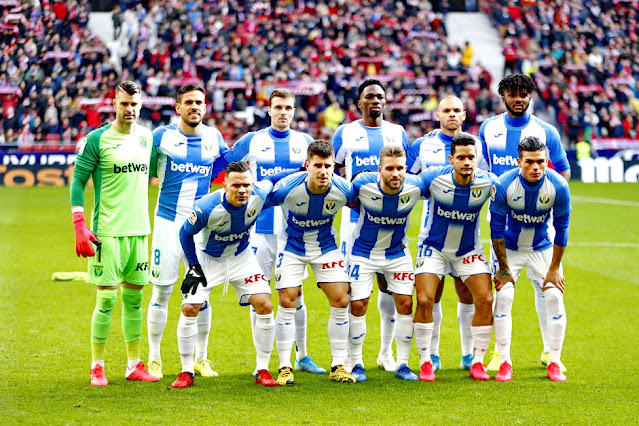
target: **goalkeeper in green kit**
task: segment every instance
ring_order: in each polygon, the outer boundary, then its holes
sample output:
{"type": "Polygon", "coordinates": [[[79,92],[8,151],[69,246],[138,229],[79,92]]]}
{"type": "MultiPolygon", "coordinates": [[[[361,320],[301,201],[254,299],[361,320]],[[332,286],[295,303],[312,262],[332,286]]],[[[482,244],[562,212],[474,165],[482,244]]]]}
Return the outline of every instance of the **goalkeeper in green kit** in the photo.
{"type": "Polygon", "coordinates": [[[116,302],[118,287],[121,283],[122,313],[122,325],[128,360],[125,379],[150,382],[159,380],[148,373],[140,359],[140,342],[143,319],[141,306],[144,286],[148,281],[148,237],[150,230],[148,211],[148,184],[152,152],[153,138],[150,130],[135,123],[142,105],[142,95],[140,87],[135,82],[125,81],[117,86],[113,103],[116,114],[115,120],[91,132],[80,145],[71,185],[71,207],[75,230],[76,252],[78,256],[89,257],[88,267],[89,281],[97,286],[96,305],[92,316],[91,333],[92,354],[91,375],[91,385],[104,386],[108,384],[104,369],[104,352],[110,329],[112,312],[116,302]],[[84,212],[84,191],[88,178],[92,177],[95,191],[93,211],[90,219],[92,231],[87,228],[84,212]]]}

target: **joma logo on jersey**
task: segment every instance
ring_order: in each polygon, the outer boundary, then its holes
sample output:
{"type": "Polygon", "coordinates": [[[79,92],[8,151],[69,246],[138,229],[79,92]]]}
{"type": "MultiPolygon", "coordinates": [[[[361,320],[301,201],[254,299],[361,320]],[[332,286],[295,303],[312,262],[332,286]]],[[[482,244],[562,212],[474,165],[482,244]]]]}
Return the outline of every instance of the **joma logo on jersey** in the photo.
{"type": "Polygon", "coordinates": [[[322,269],[334,269],[338,267],[343,268],[345,267],[345,264],[343,260],[339,260],[341,261],[335,261],[327,263],[325,263],[322,265],[322,269]]]}
{"type": "Polygon", "coordinates": [[[145,263],[137,263],[135,271],[147,271],[148,269],[148,262],[143,262],[145,263]]]}
{"type": "Polygon", "coordinates": [[[355,161],[355,165],[356,167],[369,166],[378,166],[379,164],[379,159],[377,156],[371,155],[372,156],[362,158],[358,157],[356,157],[355,161]]]}
{"type": "Polygon", "coordinates": [[[510,155],[502,157],[499,157],[495,154],[493,154],[493,161],[492,161],[494,165],[502,165],[513,166],[517,166],[517,162],[515,157],[510,156],[510,155]]]}
{"type": "Polygon", "coordinates": [[[549,195],[544,193],[540,193],[539,198],[539,202],[542,204],[548,204],[550,201],[550,197],[549,195]]]}
{"type": "Polygon", "coordinates": [[[141,172],[147,175],[148,169],[148,165],[140,163],[128,163],[128,164],[121,166],[114,164],[113,167],[113,174],[136,172],[141,172]]]}
{"type": "Polygon", "coordinates": [[[476,199],[481,197],[482,193],[482,190],[480,189],[471,189],[471,196],[476,199]]]}
{"type": "Polygon", "coordinates": [[[266,281],[265,276],[266,275],[260,274],[257,274],[247,277],[244,278],[245,282],[245,284],[253,283],[257,283],[260,280],[266,281]]]}
{"type": "Polygon", "coordinates": [[[409,195],[405,195],[400,197],[400,202],[401,204],[405,204],[409,202],[411,197],[409,195]]]}
{"type": "Polygon", "coordinates": [[[394,273],[393,278],[393,280],[398,281],[414,281],[414,273],[402,272],[404,273],[399,272],[401,273],[394,273]]]}
{"type": "Polygon", "coordinates": [[[485,258],[483,254],[474,254],[463,258],[463,264],[470,264],[475,262],[476,261],[486,262],[485,258]]]}
{"type": "Polygon", "coordinates": [[[325,209],[328,210],[332,210],[336,207],[336,203],[332,202],[327,202],[325,205],[325,209]]]}

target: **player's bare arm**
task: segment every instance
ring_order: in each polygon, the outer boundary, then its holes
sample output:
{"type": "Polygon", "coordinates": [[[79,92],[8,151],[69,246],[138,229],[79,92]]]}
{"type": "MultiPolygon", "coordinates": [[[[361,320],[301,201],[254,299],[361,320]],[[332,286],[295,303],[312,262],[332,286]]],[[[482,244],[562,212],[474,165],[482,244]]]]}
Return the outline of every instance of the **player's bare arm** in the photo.
{"type": "Polygon", "coordinates": [[[565,285],[565,280],[560,268],[561,261],[563,257],[566,247],[555,244],[553,248],[553,256],[551,264],[549,270],[543,283],[542,288],[548,283],[555,285],[563,294],[565,285]]]}
{"type": "Polygon", "coordinates": [[[506,283],[511,283],[515,284],[515,281],[510,271],[508,263],[506,254],[505,239],[493,239],[492,241],[493,249],[497,258],[499,263],[499,267],[498,271],[494,274],[493,280],[495,284],[495,288],[498,292],[506,283]]]}

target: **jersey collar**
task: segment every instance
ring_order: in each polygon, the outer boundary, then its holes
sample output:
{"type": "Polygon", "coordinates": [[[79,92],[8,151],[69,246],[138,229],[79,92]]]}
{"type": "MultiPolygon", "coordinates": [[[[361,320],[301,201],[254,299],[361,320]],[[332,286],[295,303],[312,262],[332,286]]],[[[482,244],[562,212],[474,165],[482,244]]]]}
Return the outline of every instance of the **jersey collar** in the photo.
{"type": "Polygon", "coordinates": [[[278,131],[272,127],[269,127],[268,130],[269,134],[275,138],[280,139],[284,139],[289,137],[290,133],[290,129],[288,129],[282,132],[278,131]]]}
{"type": "Polygon", "coordinates": [[[510,115],[511,114],[506,113],[505,120],[507,125],[514,127],[522,127],[526,125],[530,121],[531,115],[530,113],[526,113],[524,116],[515,118],[510,115]]]}

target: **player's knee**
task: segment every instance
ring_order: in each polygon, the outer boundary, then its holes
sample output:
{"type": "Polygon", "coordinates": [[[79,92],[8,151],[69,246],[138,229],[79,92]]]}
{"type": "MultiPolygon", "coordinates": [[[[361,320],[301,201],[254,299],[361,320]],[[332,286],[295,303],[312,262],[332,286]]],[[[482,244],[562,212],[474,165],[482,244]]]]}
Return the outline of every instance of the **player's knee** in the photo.
{"type": "Polygon", "coordinates": [[[367,304],[362,300],[358,300],[356,301],[351,301],[351,313],[352,315],[360,317],[366,314],[367,308],[367,304]]]}
{"type": "Polygon", "coordinates": [[[173,285],[169,285],[165,286],[154,285],[153,287],[151,299],[152,303],[156,303],[162,305],[167,305],[173,290],[173,285]]]}
{"type": "Polygon", "coordinates": [[[559,303],[563,301],[563,295],[560,290],[553,286],[549,288],[548,287],[544,288],[544,297],[547,305],[554,305],[559,303]]]}
{"type": "Polygon", "coordinates": [[[287,291],[292,289],[284,289],[279,291],[279,305],[286,308],[293,308],[297,307],[297,291],[293,292],[287,291]]]}
{"type": "Polygon", "coordinates": [[[475,308],[477,312],[485,312],[489,311],[492,312],[493,296],[491,292],[486,292],[484,293],[476,294],[474,297],[474,302],[475,308]]]}
{"type": "Polygon", "coordinates": [[[186,304],[182,306],[182,313],[187,317],[195,317],[198,315],[201,305],[194,305],[186,304]]]}
{"type": "Polygon", "coordinates": [[[412,310],[413,304],[412,297],[408,296],[403,297],[395,297],[395,304],[397,312],[401,315],[412,315],[412,310]]]}
{"type": "Polygon", "coordinates": [[[417,309],[418,309],[422,310],[420,311],[427,311],[432,312],[434,304],[435,303],[434,298],[430,297],[422,292],[418,292],[417,297],[416,295],[417,309]]]}
{"type": "MultiPolygon", "coordinates": [[[[269,295],[255,295],[251,297],[250,303],[253,307],[258,315],[267,315],[273,312],[273,307],[272,302],[269,295]]],[[[291,307],[295,308],[297,304],[293,303],[291,307]]]]}
{"type": "Polygon", "coordinates": [[[96,306],[101,312],[106,313],[111,312],[115,306],[117,297],[117,289],[99,289],[97,292],[96,302],[96,306]]]}

